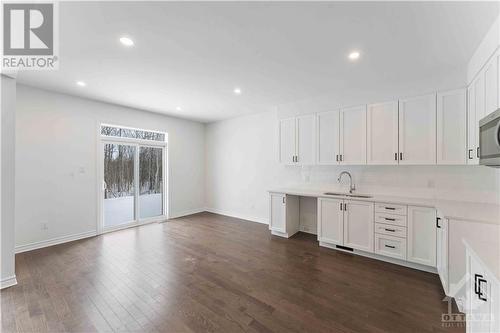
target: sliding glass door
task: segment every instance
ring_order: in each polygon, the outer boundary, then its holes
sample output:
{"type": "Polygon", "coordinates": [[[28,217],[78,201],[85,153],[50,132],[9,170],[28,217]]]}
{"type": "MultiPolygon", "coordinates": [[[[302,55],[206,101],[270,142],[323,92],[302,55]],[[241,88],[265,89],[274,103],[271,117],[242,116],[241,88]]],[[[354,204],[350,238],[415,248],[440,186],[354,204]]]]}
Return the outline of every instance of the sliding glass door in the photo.
{"type": "Polygon", "coordinates": [[[155,147],[139,147],[139,212],[139,216],[141,219],[154,217],[162,215],[163,211],[163,162],[162,158],[164,149],[155,147]]]}
{"type": "Polygon", "coordinates": [[[166,153],[166,133],[130,129],[101,125],[102,151],[102,161],[103,165],[102,178],[103,183],[102,200],[102,220],[101,227],[103,231],[114,230],[158,219],[166,215],[165,181],[166,153]]]}
{"type": "Polygon", "coordinates": [[[135,163],[136,147],[122,144],[106,143],[104,147],[104,227],[107,228],[129,223],[133,222],[136,219],[135,214],[135,163]]]}

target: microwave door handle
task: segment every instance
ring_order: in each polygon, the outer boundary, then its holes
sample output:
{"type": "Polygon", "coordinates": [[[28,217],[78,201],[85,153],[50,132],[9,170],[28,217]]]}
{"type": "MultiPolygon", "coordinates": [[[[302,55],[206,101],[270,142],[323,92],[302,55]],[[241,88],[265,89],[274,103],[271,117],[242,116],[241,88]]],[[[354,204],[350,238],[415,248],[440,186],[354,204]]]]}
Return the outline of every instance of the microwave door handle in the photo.
{"type": "Polygon", "coordinates": [[[498,148],[500,148],[500,120],[499,120],[497,125],[496,127],[495,136],[495,140],[498,148]]]}

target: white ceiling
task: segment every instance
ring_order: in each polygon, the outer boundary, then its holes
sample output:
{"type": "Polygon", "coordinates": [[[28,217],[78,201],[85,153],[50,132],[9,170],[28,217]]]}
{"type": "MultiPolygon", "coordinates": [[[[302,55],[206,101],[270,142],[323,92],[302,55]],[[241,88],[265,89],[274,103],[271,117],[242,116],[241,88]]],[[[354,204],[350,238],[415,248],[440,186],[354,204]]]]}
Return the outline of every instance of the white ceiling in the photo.
{"type": "Polygon", "coordinates": [[[60,70],[51,72],[23,72],[18,75],[18,82],[75,95],[206,122],[213,121],[265,110],[273,106],[325,95],[333,92],[350,94],[357,89],[369,89],[378,85],[391,86],[410,81],[425,82],[425,78],[448,75],[460,68],[464,70],[467,62],[498,14],[498,2],[329,2],[253,2],[182,3],[152,2],[61,2],[60,7],[60,70]],[[117,41],[121,35],[129,35],[136,42],[133,48],[125,48],[117,41]],[[353,49],[361,50],[361,58],[356,64],[347,61],[347,53],[353,49]],[[241,87],[243,93],[237,97],[232,92],[235,86],[241,87]],[[87,85],[84,89],[74,84],[78,80],[86,81],[87,85]],[[174,110],[181,105],[182,111],[174,110]]]}

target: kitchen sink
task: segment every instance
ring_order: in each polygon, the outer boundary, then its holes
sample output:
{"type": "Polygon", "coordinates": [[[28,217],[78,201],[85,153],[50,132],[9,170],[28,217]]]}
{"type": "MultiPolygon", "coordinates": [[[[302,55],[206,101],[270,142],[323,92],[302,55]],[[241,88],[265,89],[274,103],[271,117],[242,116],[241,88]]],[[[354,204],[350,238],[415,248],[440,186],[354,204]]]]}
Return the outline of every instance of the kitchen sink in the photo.
{"type": "Polygon", "coordinates": [[[342,193],[336,192],[325,192],[324,195],[341,196],[351,197],[356,198],[370,198],[373,196],[368,195],[358,194],[342,193]]]}
{"type": "Polygon", "coordinates": [[[369,195],[353,194],[347,194],[345,195],[349,197],[362,198],[370,198],[373,197],[369,195]]]}
{"type": "Polygon", "coordinates": [[[327,192],[323,194],[326,195],[331,195],[340,196],[344,196],[347,194],[345,193],[331,192],[327,192]]]}

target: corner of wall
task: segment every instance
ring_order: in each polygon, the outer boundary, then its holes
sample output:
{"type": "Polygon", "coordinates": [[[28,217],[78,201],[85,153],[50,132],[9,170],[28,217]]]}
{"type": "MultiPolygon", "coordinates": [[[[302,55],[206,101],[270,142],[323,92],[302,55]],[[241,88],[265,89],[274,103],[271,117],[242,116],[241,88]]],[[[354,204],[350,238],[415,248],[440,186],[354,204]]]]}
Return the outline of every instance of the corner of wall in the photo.
{"type": "Polygon", "coordinates": [[[481,69],[483,65],[487,62],[488,58],[497,50],[500,45],[500,12],[497,18],[492,25],[473,54],[471,58],[467,64],[467,83],[470,83],[481,69]]]}
{"type": "Polygon", "coordinates": [[[1,246],[0,287],[2,288],[16,284],[15,271],[15,211],[15,204],[14,200],[15,196],[15,126],[16,100],[16,79],[7,76],[1,75],[0,87],[1,99],[0,136],[0,144],[1,148],[0,161],[0,208],[1,246]]]}

